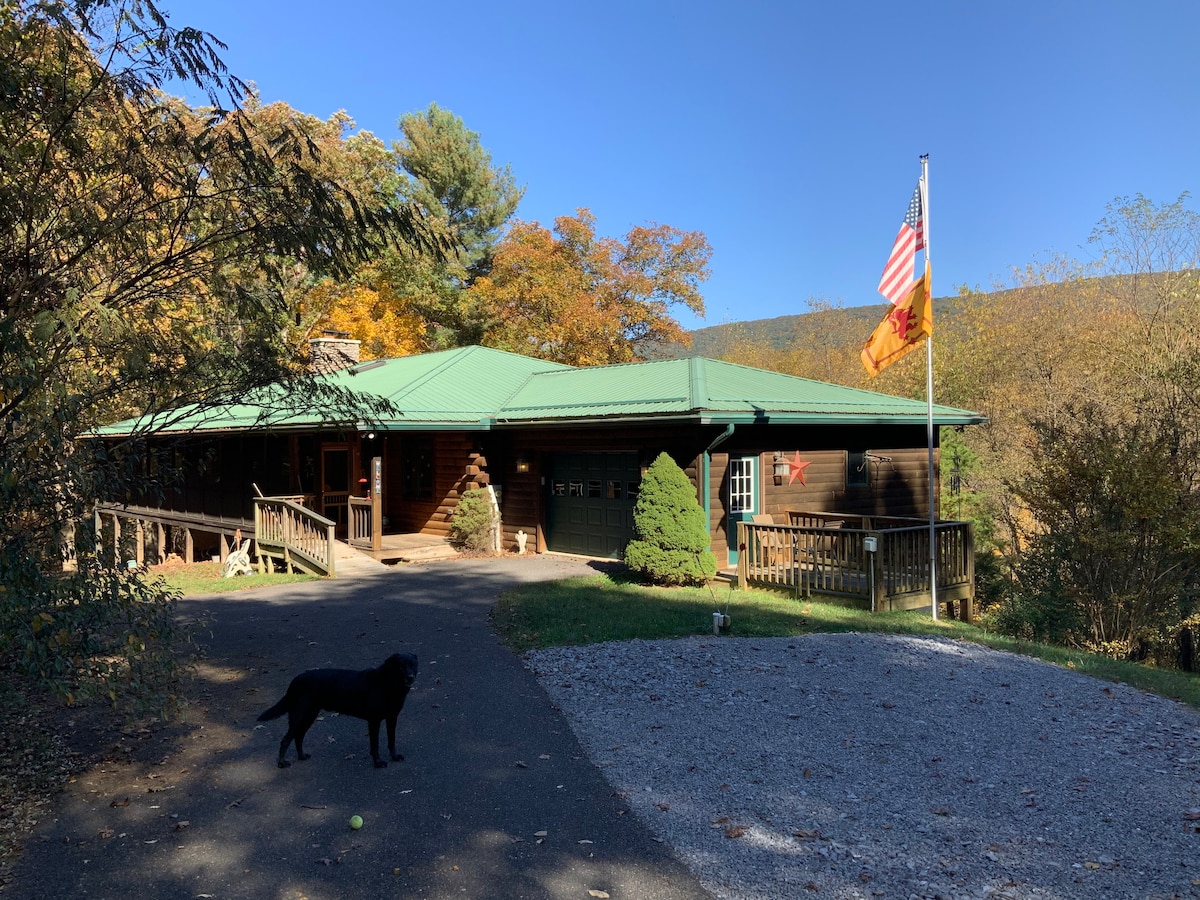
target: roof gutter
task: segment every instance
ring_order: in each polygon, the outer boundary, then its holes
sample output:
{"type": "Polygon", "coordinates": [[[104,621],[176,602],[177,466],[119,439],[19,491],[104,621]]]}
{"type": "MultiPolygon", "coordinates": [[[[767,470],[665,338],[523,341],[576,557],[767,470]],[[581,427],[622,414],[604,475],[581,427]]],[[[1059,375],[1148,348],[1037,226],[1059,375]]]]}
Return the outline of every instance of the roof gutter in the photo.
{"type": "Polygon", "coordinates": [[[709,488],[711,468],[711,454],[713,450],[728,439],[733,434],[736,427],[734,423],[728,423],[725,428],[704,450],[701,461],[701,482],[700,486],[702,499],[702,506],[705,517],[706,528],[710,534],[710,548],[711,546],[711,493],[709,488]]]}

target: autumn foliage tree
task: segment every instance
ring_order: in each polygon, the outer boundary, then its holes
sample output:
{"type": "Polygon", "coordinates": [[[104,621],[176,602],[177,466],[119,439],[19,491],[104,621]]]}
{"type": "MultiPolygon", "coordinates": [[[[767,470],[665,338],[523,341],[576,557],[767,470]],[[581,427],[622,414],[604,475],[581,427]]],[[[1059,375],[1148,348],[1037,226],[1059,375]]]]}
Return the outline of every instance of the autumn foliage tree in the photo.
{"type": "Polygon", "coordinates": [[[342,329],[361,341],[364,358],[398,356],[449,346],[479,343],[483,327],[467,292],[474,279],[489,271],[501,230],[515,210],[523,193],[507,167],[496,165],[476,134],[455,114],[432,103],[427,109],[400,117],[401,139],[388,148],[367,132],[346,138],[333,156],[358,166],[368,180],[375,180],[399,204],[410,204],[420,212],[424,228],[438,235],[452,250],[439,256],[402,242],[381,252],[346,280],[327,279],[313,284],[303,300],[308,331],[324,328],[342,329]]]}
{"type": "Polygon", "coordinates": [[[19,0],[0,4],[0,428],[0,676],[23,685],[47,686],[72,699],[93,695],[135,711],[170,708],[178,659],[170,640],[177,630],[168,592],[135,576],[103,566],[80,540],[77,575],[63,576],[59,539],[70,523],[91,521],[88,505],[98,498],[122,498],[131,480],[143,478],[136,437],[121,447],[99,449],[78,438],[131,411],[159,413],[187,402],[204,408],[290,374],[295,355],[285,336],[294,311],[286,291],[297,265],[312,275],[342,278],[390,244],[433,247],[414,208],[382,193],[373,180],[342,171],[320,151],[325,136],[303,117],[237,106],[247,87],[225,71],[216,40],[194,29],[173,27],[151,0],[19,0]],[[159,90],[172,79],[187,80],[207,93],[211,106],[197,110],[159,90]]]}
{"type": "Polygon", "coordinates": [[[582,208],[573,216],[558,217],[552,232],[534,222],[515,222],[497,249],[490,274],[477,280],[469,294],[487,323],[482,343],[496,348],[576,365],[597,365],[630,361],[642,357],[654,347],[688,342],[687,335],[669,311],[679,305],[701,316],[705,309],[699,286],[708,278],[711,248],[701,231],[686,232],[663,224],[635,227],[621,240],[596,236],[594,215],[582,208]]]}

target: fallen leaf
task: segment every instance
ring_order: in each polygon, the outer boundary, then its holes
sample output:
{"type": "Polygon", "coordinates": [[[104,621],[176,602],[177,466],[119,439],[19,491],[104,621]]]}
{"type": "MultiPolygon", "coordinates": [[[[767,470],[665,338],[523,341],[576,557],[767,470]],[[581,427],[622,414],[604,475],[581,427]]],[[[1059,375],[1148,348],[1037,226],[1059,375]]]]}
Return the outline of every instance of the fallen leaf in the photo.
{"type": "Polygon", "coordinates": [[[599,898],[599,900],[607,900],[610,896],[608,892],[594,889],[589,889],[589,896],[595,898],[599,898]]]}
{"type": "Polygon", "coordinates": [[[1100,868],[1100,863],[1093,861],[1085,861],[1084,867],[1090,870],[1095,870],[1100,868]]]}
{"type": "Polygon", "coordinates": [[[585,839],[583,839],[576,842],[579,844],[589,844],[589,845],[594,843],[593,841],[585,839]]]}
{"type": "Polygon", "coordinates": [[[1200,821],[1200,808],[1196,809],[1191,809],[1184,813],[1183,818],[1188,821],[1200,821]]]}
{"type": "Polygon", "coordinates": [[[541,760],[548,760],[552,757],[548,754],[540,754],[538,758],[541,760]]]}
{"type": "Polygon", "coordinates": [[[533,833],[535,837],[540,837],[544,838],[548,835],[548,831],[544,830],[533,833]]]}
{"type": "Polygon", "coordinates": [[[115,800],[110,802],[110,807],[114,808],[123,807],[127,807],[130,802],[129,796],[120,801],[115,800]]]}
{"type": "Polygon", "coordinates": [[[656,803],[655,806],[662,811],[669,811],[670,807],[669,804],[663,803],[656,803]]]}
{"type": "Polygon", "coordinates": [[[712,824],[723,824],[729,822],[729,818],[726,816],[722,816],[712,820],[712,824]]]}
{"type": "Polygon", "coordinates": [[[516,767],[521,768],[527,768],[527,764],[523,761],[518,760],[515,764],[516,767]]]}
{"type": "Polygon", "coordinates": [[[749,827],[744,825],[733,825],[726,828],[725,833],[726,838],[733,839],[739,838],[745,835],[749,831],[749,827]]]}
{"type": "Polygon", "coordinates": [[[814,839],[819,839],[821,836],[821,832],[817,829],[798,829],[793,832],[793,837],[799,840],[814,839]]]}

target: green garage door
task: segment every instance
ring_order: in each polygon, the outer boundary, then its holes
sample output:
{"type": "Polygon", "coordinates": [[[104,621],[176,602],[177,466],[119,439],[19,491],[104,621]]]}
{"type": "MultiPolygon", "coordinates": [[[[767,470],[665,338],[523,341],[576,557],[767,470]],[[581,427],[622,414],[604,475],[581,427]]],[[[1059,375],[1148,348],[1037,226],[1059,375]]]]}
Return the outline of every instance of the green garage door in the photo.
{"type": "Polygon", "coordinates": [[[590,453],[586,454],[558,454],[552,459],[548,501],[547,546],[549,550],[607,558],[622,558],[626,544],[634,537],[633,511],[640,482],[640,472],[636,453],[590,453]]]}

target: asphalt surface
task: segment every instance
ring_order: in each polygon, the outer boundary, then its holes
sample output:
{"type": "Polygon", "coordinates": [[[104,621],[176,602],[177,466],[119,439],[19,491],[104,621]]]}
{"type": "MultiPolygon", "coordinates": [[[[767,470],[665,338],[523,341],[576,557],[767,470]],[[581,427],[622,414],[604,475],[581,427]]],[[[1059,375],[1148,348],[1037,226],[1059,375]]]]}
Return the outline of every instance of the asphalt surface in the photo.
{"type": "Polygon", "coordinates": [[[670,900],[710,896],[666,845],[657,842],[586,757],[566,721],[522,662],[499,642],[487,617],[497,595],[517,584],[594,571],[582,559],[544,556],[493,560],[458,560],[381,570],[367,568],[346,578],[186,600],[180,613],[205,622],[193,707],[185,724],[115,735],[106,761],[79,775],[56,803],[54,819],[39,824],[20,859],[5,897],[36,898],[330,898],[628,898],[670,900]],[[397,727],[397,745],[407,760],[373,769],[364,721],[327,714],[312,727],[304,745],[313,758],[281,770],[274,763],[286,720],[258,724],[257,715],[280,698],[293,674],[314,667],[368,668],[395,652],[417,653],[421,669],[397,727]],[[366,823],[354,832],[348,822],[357,813],[366,823]]]}

